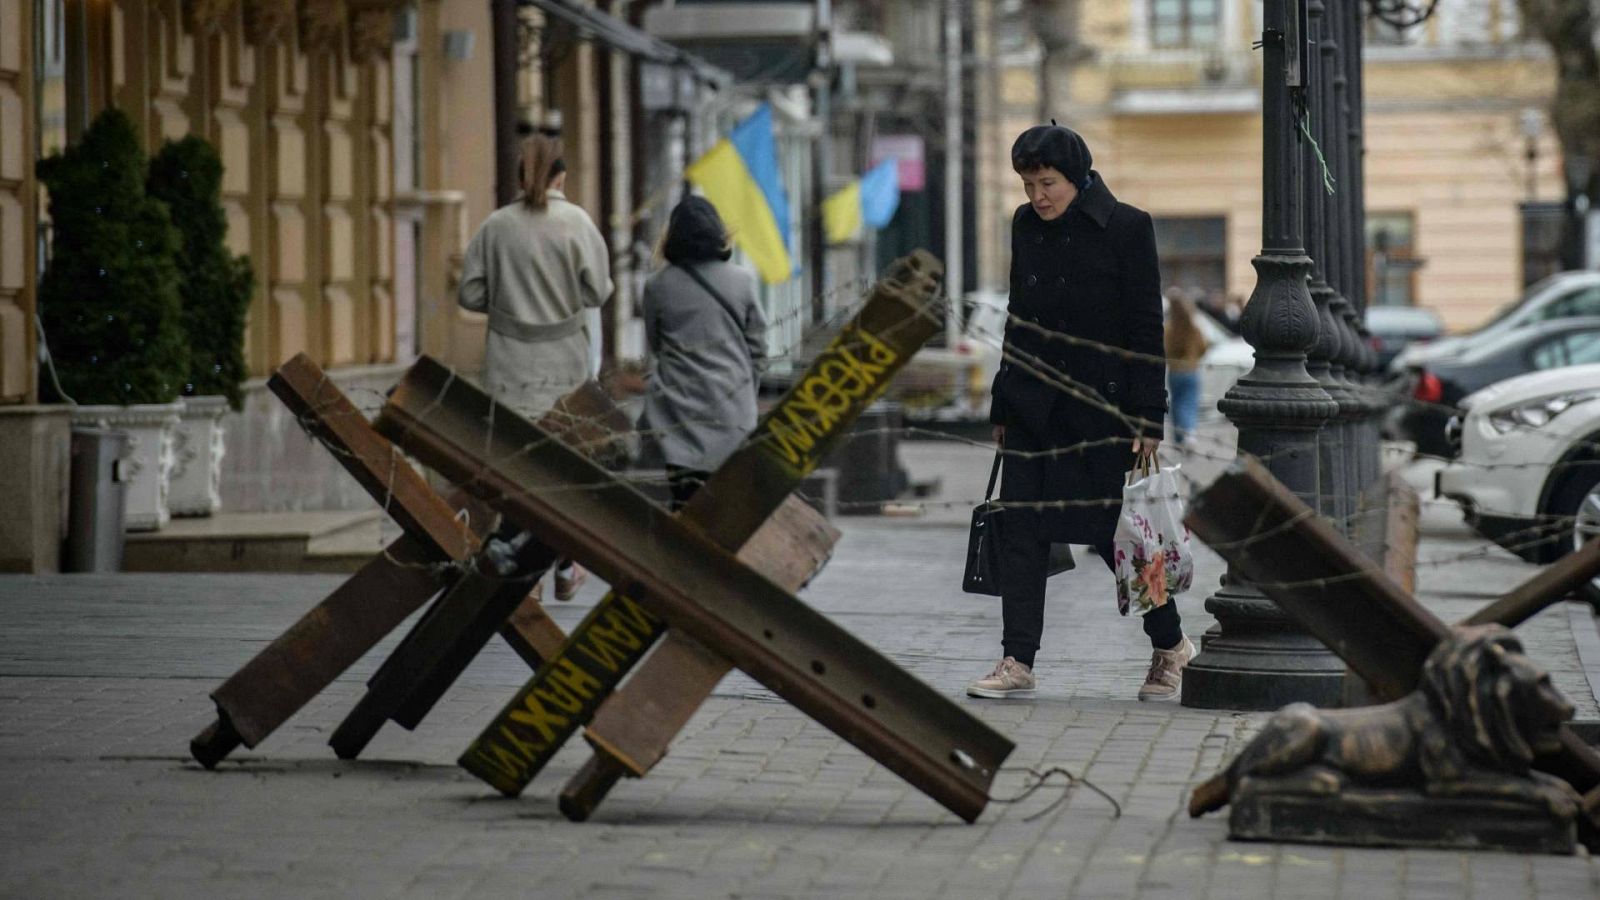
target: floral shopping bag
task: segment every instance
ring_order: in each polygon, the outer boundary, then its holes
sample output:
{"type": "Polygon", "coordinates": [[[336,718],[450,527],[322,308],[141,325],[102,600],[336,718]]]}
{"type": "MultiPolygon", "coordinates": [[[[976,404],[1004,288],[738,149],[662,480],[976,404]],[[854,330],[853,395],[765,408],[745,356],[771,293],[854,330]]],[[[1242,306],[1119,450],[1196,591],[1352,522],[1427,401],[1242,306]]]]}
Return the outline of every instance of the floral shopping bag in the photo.
{"type": "Polygon", "coordinates": [[[1129,482],[1124,486],[1121,512],[1114,535],[1114,564],[1119,612],[1125,616],[1132,610],[1141,615],[1167,603],[1170,597],[1189,588],[1193,580],[1194,561],[1188,528],[1183,524],[1182,484],[1179,466],[1152,468],[1148,464],[1129,473],[1129,482]]]}

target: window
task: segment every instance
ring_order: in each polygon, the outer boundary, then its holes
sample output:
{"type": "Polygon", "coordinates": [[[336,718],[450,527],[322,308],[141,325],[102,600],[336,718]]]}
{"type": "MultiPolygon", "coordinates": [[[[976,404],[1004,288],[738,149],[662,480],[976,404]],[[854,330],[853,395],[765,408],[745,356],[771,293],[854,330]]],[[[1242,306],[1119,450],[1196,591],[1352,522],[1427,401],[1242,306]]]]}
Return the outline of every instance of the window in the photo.
{"type": "Polygon", "coordinates": [[[1410,212],[1375,212],[1367,214],[1366,223],[1367,267],[1367,295],[1372,306],[1411,306],[1416,304],[1416,273],[1426,262],[1415,254],[1414,218],[1410,212]]]}
{"type": "Polygon", "coordinates": [[[1563,205],[1558,202],[1528,202],[1520,205],[1522,233],[1522,256],[1523,282],[1524,288],[1562,270],[1561,247],[1563,220],[1563,205]]]}
{"type": "Polygon", "coordinates": [[[1149,0],[1150,39],[1153,47],[1166,49],[1185,48],[1208,48],[1218,43],[1220,29],[1220,0],[1149,0]]]}
{"type": "Polygon", "coordinates": [[[1600,316],[1600,288],[1590,287],[1569,294],[1548,304],[1535,315],[1533,320],[1537,321],[1568,318],[1579,316],[1600,316]]]}
{"type": "Polygon", "coordinates": [[[1580,348],[1574,349],[1569,360],[1569,365],[1583,365],[1600,363],[1600,335],[1597,335],[1595,340],[1580,348]]]}
{"type": "Polygon", "coordinates": [[[1573,364],[1575,360],[1584,360],[1592,358],[1600,344],[1600,332],[1589,330],[1566,333],[1552,337],[1530,348],[1529,358],[1534,368],[1541,370],[1566,366],[1573,364]]]}
{"type": "Polygon", "coordinates": [[[1226,218],[1219,217],[1156,217],[1154,223],[1162,286],[1177,287],[1193,292],[1207,293],[1225,290],[1226,254],[1226,218]]]}

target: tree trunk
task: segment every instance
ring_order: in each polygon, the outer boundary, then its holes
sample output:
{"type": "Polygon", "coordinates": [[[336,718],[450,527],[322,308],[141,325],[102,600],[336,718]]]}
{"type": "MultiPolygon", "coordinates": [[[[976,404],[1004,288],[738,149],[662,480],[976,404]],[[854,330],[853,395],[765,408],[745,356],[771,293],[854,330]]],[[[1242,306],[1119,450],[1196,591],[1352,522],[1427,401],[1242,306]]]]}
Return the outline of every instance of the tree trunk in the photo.
{"type": "Polygon", "coordinates": [[[1600,197],[1600,53],[1595,45],[1596,15],[1588,0],[1518,0],[1527,30],[1540,36],[1551,48],[1559,79],[1551,110],[1551,120],[1562,149],[1566,198],[1562,242],[1562,267],[1572,269],[1585,267],[1585,217],[1600,197]]]}
{"type": "Polygon", "coordinates": [[[1065,112],[1063,107],[1068,95],[1065,89],[1064,68],[1081,59],[1085,49],[1079,38],[1079,0],[1028,0],[1029,17],[1041,48],[1040,73],[1038,96],[1037,120],[1041,123],[1064,116],[1065,112]],[[1063,74],[1059,88],[1056,80],[1058,68],[1063,74]]]}

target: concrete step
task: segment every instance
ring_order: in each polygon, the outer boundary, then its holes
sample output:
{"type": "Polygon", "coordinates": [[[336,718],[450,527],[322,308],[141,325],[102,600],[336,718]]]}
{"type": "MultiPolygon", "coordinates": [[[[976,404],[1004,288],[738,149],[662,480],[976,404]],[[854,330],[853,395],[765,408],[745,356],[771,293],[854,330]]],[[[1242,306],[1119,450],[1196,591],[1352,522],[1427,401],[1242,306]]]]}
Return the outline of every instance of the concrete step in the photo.
{"type": "Polygon", "coordinates": [[[354,511],[222,513],[210,517],[174,519],[160,531],[127,534],[123,570],[131,572],[352,572],[383,547],[385,517],[380,509],[354,511]]]}

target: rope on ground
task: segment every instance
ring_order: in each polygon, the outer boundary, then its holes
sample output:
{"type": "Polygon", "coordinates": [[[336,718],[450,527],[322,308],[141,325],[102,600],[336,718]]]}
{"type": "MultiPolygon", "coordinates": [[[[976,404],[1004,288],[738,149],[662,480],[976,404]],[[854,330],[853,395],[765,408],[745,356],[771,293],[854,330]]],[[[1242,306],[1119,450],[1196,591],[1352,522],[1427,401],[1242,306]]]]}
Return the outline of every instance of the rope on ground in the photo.
{"type": "Polygon", "coordinates": [[[1067,800],[1075,787],[1083,785],[1103,798],[1112,806],[1114,820],[1122,815],[1121,806],[1115,798],[1085,778],[1074,774],[1064,766],[1055,765],[1041,771],[1034,767],[1001,767],[997,772],[1021,771],[1033,780],[1017,795],[1010,797],[989,796],[990,801],[997,804],[1014,804],[1026,800],[1046,784],[1053,776],[1060,775],[1067,779],[1059,796],[1044,808],[1025,817],[1023,822],[1032,822],[1048,814],[1067,800]]]}

